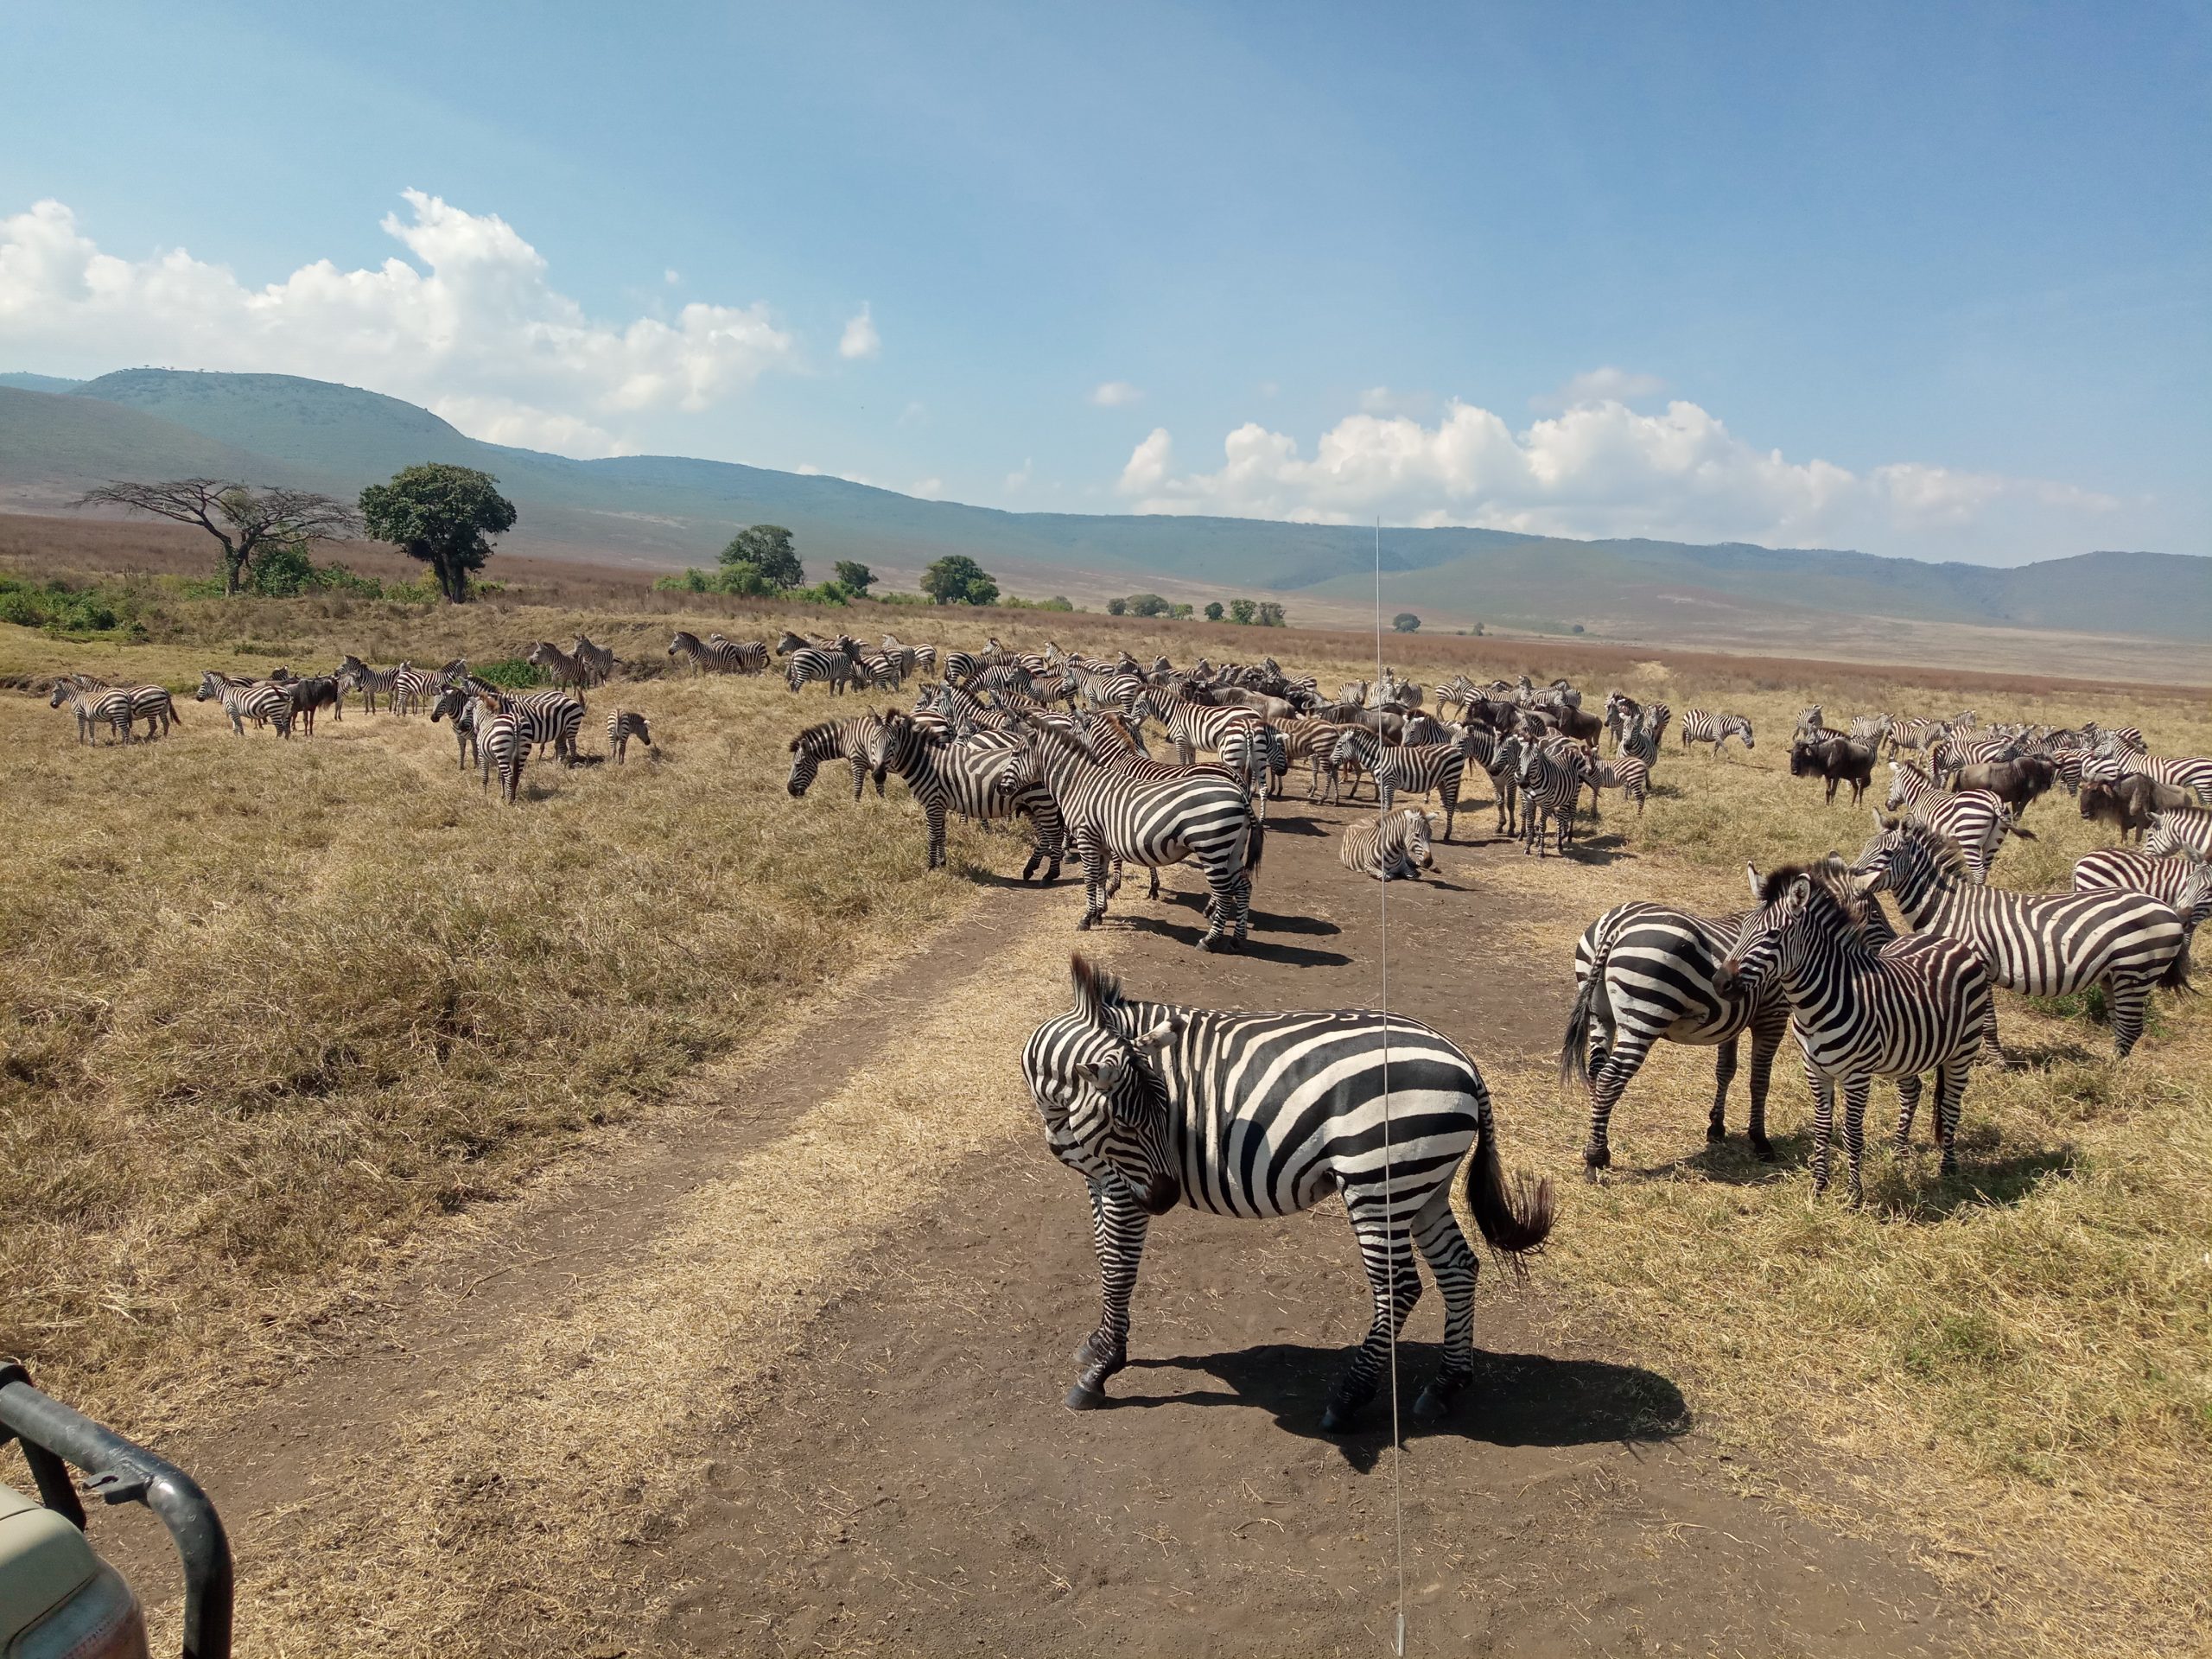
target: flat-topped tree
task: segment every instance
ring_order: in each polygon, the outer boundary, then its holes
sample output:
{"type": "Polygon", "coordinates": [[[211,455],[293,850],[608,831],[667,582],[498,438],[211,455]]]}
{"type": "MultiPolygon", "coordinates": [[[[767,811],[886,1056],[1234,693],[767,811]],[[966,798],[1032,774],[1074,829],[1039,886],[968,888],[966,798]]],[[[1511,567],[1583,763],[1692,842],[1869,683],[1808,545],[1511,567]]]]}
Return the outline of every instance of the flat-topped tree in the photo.
{"type": "Polygon", "coordinates": [[[353,508],[330,497],[309,491],[251,486],[236,480],[197,477],[146,483],[116,481],[85,493],[77,505],[111,505],[200,526],[215,537],[221,548],[226,594],[241,593],[248,570],[257,558],[279,548],[302,548],[319,541],[345,539],[356,532],[359,524],[353,508]]]}
{"type": "Polygon", "coordinates": [[[368,535],[394,544],[405,553],[432,566],[444,596],[452,602],[464,602],[469,596],[470,575],[482,568],[494,550],[486,537],[512,529],[518,516],[513,504],[498,493],[495,478],[480,471],[445,463],[429,463],[402,469],[389,483],[365,487],[359,500],[368,535]]]}

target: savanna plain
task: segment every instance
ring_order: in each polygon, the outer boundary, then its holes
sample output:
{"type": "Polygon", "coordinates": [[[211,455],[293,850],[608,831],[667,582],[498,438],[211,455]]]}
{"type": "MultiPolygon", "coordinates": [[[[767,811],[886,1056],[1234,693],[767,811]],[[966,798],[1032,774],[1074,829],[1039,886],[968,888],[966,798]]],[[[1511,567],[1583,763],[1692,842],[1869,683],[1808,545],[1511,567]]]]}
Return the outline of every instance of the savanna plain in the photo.
{"type": "MultiPolygon", "coordinates": [[[[0,1347],[54,1391],[193,1465],[232,1521],[245,1652],[1373,1651],[1392,1596],[1391,1481],[1406,1482],[1414,1650],[2184,1653],[2212,1642],[2212,1021],[2194,994],[2158,992],[2145,1041],[2118,1063],[2093,1001],[2000,1000],[2008,1061],[1976,1067],[1952,1178],[1876,1144],[1863,1209],[1810,1193],[1806,1087],[1785,1049],[1770,1107],[1778,1163],[1704,1140],[1712,1054],[1662,1044],[1617,1113],[1610,1179],[1580,1180],[1586,1103],[1556,1078],[1575,936],[1609,906],[1648,897],[1717,913],[1743,907],[1744,868],[1857,850],[1873,825],[1786,771],[1800,709],[2139,725],[2159,754],[2212,754],[2212,716],[2195,690],[1414,635],[1385,647],[1414,679],[1521,673],[1751,716],[1758,747],[1715,761],[1669,745],[1642,817],[1613,795],[1573,855],[1537,861],[1497,837],[1480,773],[1433,881],[1379,890],[1336,863],[1335,834],[1360,809],[1275,804],[1245,955],[1195,952],[1196,875],[1168,871],[1161,905],[1125,887],[1101,930],[1078,939],[1079,883],[1021,886],[1022,838],[956,823],[947,870],[925,870],[921,817],[894,778],[880,799],[833,761],[803,800],[785,792],[792,734],[867,701],[672,667],[672,627],[772,639],[781,627],[921,641],[1280,662],[1332,689],[1376,668],[1361,636],[1018,612],[779,609],[537,568],[481,603],[188,599],[149,576],[138,630],[72,637],[0,624],[0,776],[10,836],[0,906],[0,1347]],[[1313,1427],[1333,1357],[1367,1316],[1342,1214],[1272,1227],[1167,1219],[1154,1230],[1132,1352],[1191,1356],[1120,1380],[1141,1408],[1065,1414],[1065,1350],[1092,1322],[1083,1194],[1044,1149],[1017,1066],[1027,1031],[1067,1002],[1066,954],[1080,942],[1147,994],[1228,1007],[1371,1004],[1386,948],[1395,988],[1480,1062],[1498,1099],[1507,1162],[1554,1179],[1560,1219],[1525,1290],[1484,1278],[1476,1341],[1494,1358],[1449,1427],[1390,1455],[1386,1425],[1338,1445],[1313,1427]],[[571,772],[539,760],[505,809],[426,718],[359,711],[283,742],[188,700],[202,671],[504,659],[582,630],[634,668],[588,694],[588,753],[614,705],[650,716],[656,750],[571,772]],[[176,690],[184,724],[164,741],[82,746],[43,690],[68,670],[176,690]],[[1499,1433],[1550,1363],[1625,1381],[1588,1418],[1499,1433]],[[1566,1569],[1579,1527],[1603,1538],[1605,1593],[1566,1569]],[[1252,1342],[1254,1299],[1288,1310],[1281,1341],[1252,1342]],[[1782,1539],[1815,1541],[1780,1588],[1782,1539]]],[[[2000,886],[2062,890],[2074,858],[2113,839],[2055,792],[1995,864],[2000,886]]],[[[1430,1353],[1441,1314],[1429,1297],[1408,1340],[1430,1353]]]]}

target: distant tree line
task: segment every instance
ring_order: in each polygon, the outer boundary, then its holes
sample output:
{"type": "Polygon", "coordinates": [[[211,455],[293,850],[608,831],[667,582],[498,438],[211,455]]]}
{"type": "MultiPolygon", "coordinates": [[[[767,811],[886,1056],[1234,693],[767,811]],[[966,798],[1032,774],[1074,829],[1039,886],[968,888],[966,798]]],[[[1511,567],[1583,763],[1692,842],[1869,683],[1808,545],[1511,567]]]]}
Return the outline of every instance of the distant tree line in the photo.
{"type": "MultiPolygon", "coordinates": [[[[1203,608],[1205,620],[1217,622],[1228,620],[1239,625],[1278,627],[1287,626],[1285,608],[1280,604],[1241,598],[1226,601],[1211,601],[1203,608]]],[[[1105,607],[1109,614],[1175,620],[1189,619],[1195,613],[1193,604],[1172,601],[1155,593],[1141,593],[1108,600],[1105,607]]]]}

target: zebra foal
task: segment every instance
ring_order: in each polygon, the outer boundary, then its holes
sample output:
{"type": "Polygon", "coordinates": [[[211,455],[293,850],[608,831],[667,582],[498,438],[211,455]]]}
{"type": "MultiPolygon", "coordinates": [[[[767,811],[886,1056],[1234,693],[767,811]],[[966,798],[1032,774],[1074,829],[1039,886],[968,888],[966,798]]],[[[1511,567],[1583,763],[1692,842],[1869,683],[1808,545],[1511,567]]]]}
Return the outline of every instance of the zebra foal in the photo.
{"type": "Polygon", "coordinates": [[[646,716],[637,711],[617,709],[610,712],[607,721],[607,737],[610,753],[619,765],[626,764],[626,750],[629,741],[633,739],[642,742],[650,755],[657,753],[646,716]]]}
{"type": "Polygon", "coordinates": [[[1023,1050],[1022,1068],[1054,1157],[1085,1179],[1101,1281],[1101,1321],[1075,1352],[1078,1375],[1065,1402],[1073,1410],[1100,1405],[1107,1380],[1126,1366],[1130,1306],[1151,1219],[1179,1205],[1248,1219],[1287,1217],[1334,1194],[1342,1196],[1370,1286],[1371,1326],[1335,1387],[1321,1425],[1342,1431],[1377,1392],[1393,1341],[1422,1292],[1414,1253],[1427,1261],[1446,1304],[1443,1363],[1414,1406],[1423,1418],[1441,1417],[1473,1376],[1473,1300],[1479,1264],[1453,1214],[1451,1189],[1464,1166],[1471,1210],[1483,1239],[1512,1272],[1542,1246],[1553,1223],[1550,1184],[1504,1176],[1491,1096],[1475,1063],[1439,1033],[1409,1020],[1373,1012],[1224,1013],[1125,999],[1117,981],[1077,956],[1071,962],[1074,1007],[1038,1027],[1023,1050]]]}
{"type": "Polygon", "coordinates": [[[1384,812],[1378,820],[1358,819],[1346,827],[1340,846],[1340,861],[1347,868],[1386,881],[1395,879],[1419,879],[1421,870],[1435,868],[1429,840],[1431,823],[1428,814],[1420,808],[1408,807],[1384,812]]]}

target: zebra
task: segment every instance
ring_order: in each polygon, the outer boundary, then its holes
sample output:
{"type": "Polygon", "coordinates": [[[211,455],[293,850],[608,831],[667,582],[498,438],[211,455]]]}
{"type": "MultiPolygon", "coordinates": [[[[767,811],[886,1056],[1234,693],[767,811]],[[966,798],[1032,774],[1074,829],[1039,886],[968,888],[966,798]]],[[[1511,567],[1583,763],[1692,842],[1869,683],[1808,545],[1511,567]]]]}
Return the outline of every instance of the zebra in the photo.
{"type": "Polygon", "coordinates": [[[1649,785],[1649,767],[1647,762],[1635,754],[1623,753],[1609,762],[1593,759],[1590,761],[1588,779],[1592,793],[1592,812],[1595,817],[1597,791],[1606,788],[1618,789],[1636,804],[1637,817],[1642,817],[1649,785]]]}
{"type": "Polygon", "coordinates": [[[1353,759],[1372,777],[1377,788],[1379,805],[1387,812],[1398,791],[1435,791],[1445,813],[1444,842],[1452,842],[1453,826],[1469,750],[1465,739],[1451,744],[1385,747],[1365,728],[1346,728],[1334,744],[1331,759],[1338,765],[1353,759]]]}
{"type": "Polygon", "coordinates": [[[906,645],[899,641],[893,634],[886,632],[881,639],[881,649],[884,655],[900,663],[903,674],[910,675],[935,673],[938,652],[935,645],[906,645]]]}
{"type": "Polygon", "coordinates": [[[645,715],[636,711],[617,709],[609,713],[607,728],[610,753],[619,765],[626,764],[626,747],[632,738],[642,741],[649,754],[658,754],[645,715]]]}
{"type": "MultiPolygon", "coordinates": [[[[2183,920],[2171,908],[2146,895],[2109,893],[2034,897],[1967,882],[1962,855],[1944,837],[1923,822],[1892,820],[1865,849],[1853,871],[1894,895],[1909,925],[1917,931],[1957,939],[1980,952],[1994,983],[2026,994],[2056,997],[2094,983],[2105,987],[2118,1057],[2125,1058],[2140,1035],[2150,989],[2154,983],[2177,988],[2188,984],[2187,936],[2183,920]]],[[[1988,1021],[1989,1045],[1999,1053],[1993,1009],[1988,1021]]]]}
{"type": "MultiPolygon", "coordinates": [[[[1958,848],[1964,859],[1967,875],[1977,885],[1986,885],[1991,863],[2008,836],[2033,842],[2037,837],[2012,820],[2002,802],[1993,791],[1980,789],[1945,792],[1912,762],[1891,761],[1891,781],[1885,808],[1928,824],[1958,848]]],[[[1874,815],[1878,828],[1882,823],[1882,814],[1874,815]]]]}
{"type": "Polygon", "coordinates": [[[2157,781],[2191,791],[2202,804],[2212,806],[2212,759],[2155,757],[2133,750],[2094,754],[2082,763],[2079,775],[2084,783],[2094,781],[2113,784],[2132,774],[2146,774],[2157,781]]]}
{"type": "Polygon", "coordinates": [[[65,677],[56,679],[51,689],[49,708],[58,709],[69,702],[74,713],[80,745],[95,746],[97,728],[104,721],[109,725],[111,742],[131,741],[131,696],[125,690],[99,685],[78,684],[65,677]]]}
{"type": "Polygon", "coordinates": [[[844,692],[856,669],[852,658],[842,651],[811,645],[802,645],[790,652],[786,672],[787,689],[795,695],[808,681],[823,680],[833,695],[844,692]]]}
{"type": "MultiPolygon", "coordinates": [[[[1886,926],[1869,927],[1876,902],[1834,855],[1814,867],[1783,866],[1764,878],[1746,866],[1758,906],[1746,918],[1721,967],[1720,983],[1737,995],[1758,996],[1770,982],[1789,1004],[1815,1106],[1812,1179],[1815,1196],[1827,1189],[1837,1085],[1843,1091],[1849,1202],[1861,1203],[1865,1111],[1873,1078],[1894,1078],[1901,1099],[1896,1147],[1904,1153],[1927,1071],[1938,1074],[1933,1128],[1945,1176],[1956,1173],[1955,1133],[1972,1065],[1985,1033],[1994,1031],[1995,1005],[1989,971],[1975,950],[1961,940],[1931,932],[1883,938],[1886,926]]],[[[1913,827],[1932,846],[1942,846],[1923,825],[1913,827]]]]}
{"type": "Polygon", "coordinates": [[[1087,906],[1076,925],[1085,931],[1103,918],[1109,897],[1107,864],[1110,856],[1158,868],[1196,858],[1211,888],[1207,931],[1199,942],[1201,950],[1219,950],[1233,921],[1236,944],[1249,937],[1252,872],[1259,861],[1263,834],[1243,788],[1231,782],[1199,773],[1176,779],[1144,779],[1122,772],[1100,761],[1095,745],[1084,734],[1040,721],[1031,725],[1031,753],[1065,818],[1084,868],[1087,906]]]}
{"type": "Polygon", "coordinates": [[[2076,893],[2113,891],[2140,893],[2158,899],[2177,912],[2191,938],[2195,929],[2212,910],[2212,866],[2192,849],[2178,856],[2161,857],[2121,849],[2102,849],[2088,854],[2075,863],[2070,887],[2076,893]]]}
{"type": "Polygon", "coordinates": [[[1878,746],[1889,737],[1892,723],[1890,716],[1884,713],[1851,716],[1846,734],[1853,741],[1864,744],[1878,746]]]}
{"type": "Polygon", "coordinates": [[[866,739],[866,760],[880,777],[887,771],[898,772],[923,809],[928,828],[928,868],[945,867],[948,811],[984,821],[1025,816],[1032,821],[1033,849],[1020,877],[1026,882],[1044,865],[1046,886],[1058,880],[1065,854],[1066,831],[1062,804],[1036,776],[1026,741],[1016,744],[998,737],[963,741],[942,729],[931,730],[905,711],[894,710],[878,718],[866,739]]]}
{"type": "Polygon", "coordinates": [[[537,641],[531,645],[526,656],[526,662],[547,674],[556,687],[573,685],[582,688],[590,684],[594,677],[590,667],[573,655],[563,651],[550,641],[537,641]]]}
{"type": "Polygon", "coordinates": [[[340,683],[341,688],[357,690],[363,697],[363,713],[375,713],[377,697],[385,696],[389,705],[394,696],[399,669],[378,670],[370,668],[349,652],[343,657],[333,677],[340,683]]]}
{"type": "Polygon", "coordinates": [[[1930,750],[1948,735],[1949,728],[1947,721],[1928,717],[1893,717],[1890,722],[1887,734],[1890,755],[1894,758],[1901,749],[1910,749],[1924,753],[1930,750]]]}
{"type": "Polygon", "coordinates": [[[512,715],[532,747],[550,747],[565,768],[576,764],[577,743],[587,707],[584,702],[561,690],[515,695],[476,693],[476,726],[480,744],[490,715],[503,713],[512,715]]]}
{"type": "Polygon", "coordinates": [[[450,685],[441,691],[430,711],[433,725],[448,718],[452,721],[457,744],[459,769],[465,772],[474,760],[481,760],[477,730],[478,698],[470,690],[450,685]]]}
{"type": "MultiPolygon", "coordinates": [[[[516,711],[493,712],[478,719],[476,727],[483,785],[487,788],[495,772],[499,779],[502,803],[510,806],[516,803],[521,778],[532,746],[527,723],[516,711]]],[[[484,705],[480,702],[477,711],[481,716],[484,705]]]]}
{"type": "Polygon", "coordinates": [[[2190,850],[2212,858],[2212,810],[2185,807],[2156,812],[2143,840],[2142,849],[2149,856],[2164,857],[2190,850]]]}
{"type": "MultiPolygon", "coordinates": [[[[1195,763],[1189,765],[1154,760],[1148,754],[1137,726],[1128,717],[1103,710],[1090,716],[1084,727],[1102,763],[1130,777],[1145,780],[1174,780],[1195,775],[1210,775],[1224,779],[1249,791],[1249,776],[1228,763],[1195,763]]],[[[1109,859],[1110,872],[1107,889],[1109,899],[1118,894],[1122,880],[1123,860],[1116,855],[1109,859]]],[[[1159,866],[1149,867],[1148,899],[1160,898],[1159,866]]]]}
{"type": "Polygon", "coordinates": [[[1346,868],[1384,881],[1397,879],[1419,879],[1421,870],[1435,868],[1430,848],[1431,819],[1427,812],[1415,806],[1384,811],[1378,819],[1357,819],[1346,827],[1340,846],[1340,861],[1346,868]]]}
{"type": "MultiPolygon", "coordinates": [[[[870,741],[881,721],[873,712],[865,715],[823,721],[804,729],[793,737],[787,747],[793,757],[786,790],[794,799],[804,796],[823,760],[842,758],[849,760],[853,779],[853,798],[860,800],[871,768],[870,741]]],[[[879,798],[884,791],[884,772],[879,769],[874,774],[879,798]]]]}
{"type": "Polygon", "coordinates": [[[764,643],[755,642],[708,644],[689,631],[674,632],[665,654],[671,658],[690,663],[696,675],[709,672],[760,673],[768,667],[768,651],[764,643]]]}
{"type": "Polygon", "coordinates": [[[1220,752],[1222,764],[1244,780],[1248,793],[1256,800],[1259,815],[1264,818],[1268,802],[1289,768],[1289,753],[1287,741],[1274,726],[1263,721],[1232,728],[1224,736],[1220,752]]]}
{"type": "Polygon", "coordinates": [[[1053,1156],[1085,1179],[1101,1281],[1101,1323],[1075,1351],[1078,1376],[1064,1402],[1073,1410],[1100,1406],[1107,1381],[1126,1365],[1130,1309],[1150,1219],[1180,1205],[1233,1217],[1284,1218],[1336,1194],[1342,1196],[1373,1294],[1373,1323],[1334,1389],[1321,1423],[1329,1433],[1346,1429],[1376,1392],[1391,1344],[1421,1292],[1414,1252],[1427,1259],[1446,1304],[1443,1362],[1414,1406],[1423,1419],[1441,1418],[1472,1376],[1473,1294],[1479,1265],[1452,1211],[1451,1191],[1464,1165],[1472,1219],[1508,1272],[1522,1272],[1553,1226],[1550,1184],[1504,1176],[1491,1096],[1475,1063],[1440,1033],[1405,1017],[1369,1012],[1248,1013],[1203,1010],[1124,999],[1118,982],[1077,955],[1071,964],[1074,1007],[1038,1027],[1023,1050],[1022,1067],[1053,1156]]]}
{"type": "Polygon", "coordinates": [[[585,666],[588,673],[588,684],[602,684],[612,677],[618,664],[616,655],[611,649],[597,645],[579,632],[571,648],[571,655],[585,666]]]}
{"type": "Polygon", "coordinates": [[[292,721],[292,707],[289,696],[276,685],[237,681],[212,671],[203,671],[200,687],[194,695],[194,701],[219,701],[233,725],[234,736],[244,737],[245,719],[251,718],[257,723],[266,721],[274,723],[280,737],[289,738],[292,721]]]}
{"type": "Polygon", "coordinates": [[[1261,723],[1256,712],[1236,705],[1211,706],[1179,698],[1152,697],[1151,707],[1165,724],[1167,737],[1175,744],[1183,764],[1192,764],[1199,747],[1220,753],[1235,731],[1261,723]]]}
{"type": "Polygon", "coordinates": [[[130,700],[130,711],[123,729],[128,737],[136,721],[143,719],[147,724],[146,740],[168,735],[172,726],[182,723],[173,696],[166,687],[151,683],[130,686],[116,686],[108,682],[79,672],[65,677],[79,690],[97,692],[113,690],[124,693],[130,700]]]}
{"type": "Polygon", "coordinates": [[[1591,761],[1586,751],[1572,742],[1523,742],[1518,772],[1524,852],[1543,856],[1546,821],[1557,822],[1556,849],[1563,857],[1572,837],[1575,807],[1590,773],[1591,761]]]}
{"type": "MultiPolygon", "coordinates": [[[[1681,747],[1687,752],[1694,743],[1703,742],[1713,745],[1709,758],[1718,758],[1730,736],[1738,737],[1747,753],[1756,747],[1751,720],[1739,715],[1691,709],[1685,711],[1680,729],[1681,747]]],[[[1806,712],[1816,719],[1821,711],[1816,708],[1806,712]]]]}
{"type": "Polygon", "coordinates": [[[1589,1092],[1591,1124],[1583,1157],[1587,1179],[1610,1166],[1610,1116],[1657,1040],[1715,1048],[1715,1088],[1707,1129],[1709,1142],[1726,1140],[1725,1105],[1738,1065],[1739,1038],[1748,1030],[1751,1038],[1748,1139],[1755,1156],[1766,1162],[1776,1158],[1764,1123],[1772,1065],[1789,1022],[1788,1001],[1771,986],[1750,994],[1720,988],[1720,969],[1741,928],[1744,914],[1710,919],[1656,903],[1633,902],[1611,909],[1593,921],[1579,939],[1573,958],[1577,990],[1560,1053],[1560,1079],[1576,1081],[1589,1092]]]}
{"type": "Polygon", "coordinates": [[[1491,783],[1497,817],[1492,834],[1510,836],[1516,833],[1516,818],[1519,791],[1518,775],[1523,745],[1519,737],[1497,734],[1484,728],[1470,725],[1461,741],[1468,757],[1484,767],[1491,783]]]}
{"type": "Polygon", "coordinates": [[[418,702],[427,705],[434,702],[442,686],[442,677],[427,671],[416,669],[404,660],[391,673],[389,705],[391,711],[404,715],[412,711],[418,702]]]}

